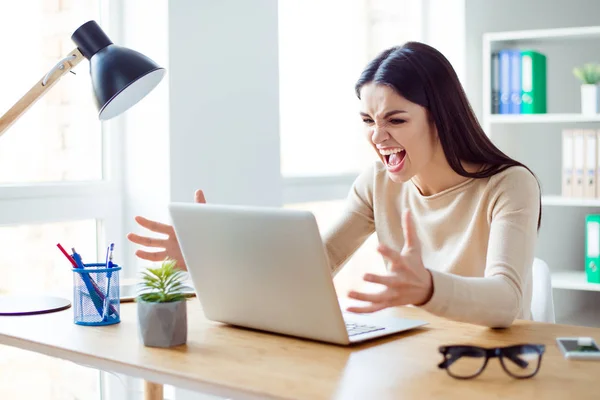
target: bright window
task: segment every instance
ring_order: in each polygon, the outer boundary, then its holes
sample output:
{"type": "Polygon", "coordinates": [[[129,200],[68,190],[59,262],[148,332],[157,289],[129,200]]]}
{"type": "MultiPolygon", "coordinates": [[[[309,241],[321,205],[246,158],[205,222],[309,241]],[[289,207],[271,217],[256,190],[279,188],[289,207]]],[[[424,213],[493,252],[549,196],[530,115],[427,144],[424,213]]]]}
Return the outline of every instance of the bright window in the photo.
{"type": "Polygon", "coordinates": [[[283,176],[301,176],[332,175],[359,171],[370,155],[366,140],[362,132],[357,98],[354,93],[354,85],[367,59],[367,21],[364,17],[366,11],[364,1],[330,0],[279,0],[280,107],[281,129],[281,170],[283,176]]]}
{"type": "MultiPolygon", "coordinates": [[[[423,41],[425,33],[423,21],[425,1],[420,0],[279,0],[280,109],[281,131],[281,172],[284,178],[284,201],[287,207],[313,211],[322,233],[340,217],[349,188],[358,173],[376,158],[376,154],[368,143],[363,131],[362,121],[359,116],[360,104],[354,92],[354,86],[362,71],[369,61],[384,49],[412,40],[423,41]]],[[[377,239],[374,234],[358,250],[333,280],[339,296],[343,297],[350,288],[366,287],[361,277],[365,271],[383,272],[383,261],[376,251],[377,239]]]]}
{"type": "Polygon", "coordinates": [[[360,103],[354,92],[354,85],[370,59],[386,48],[412,40],[419,40],[422,36],[422,0],[279,0],[280,115],[281,125],[281,172],[284,177],[332,176],[359,172],[376,157],[363,132],[362,121],[359,116],[360,103]]]}
{"type": "Polygon", "coordinates": [[[97,249],[97,225],[95,220],[84,220],[30,225],[0,226],[0,242],[5,250],[0,253],[0,269],[14,273],[5,273],[0,281],[0,295],[14,293],[41,293],[54,292],[68,295],[73,280],[71,266],[68,261],[55,245],[60,242],[68,251],[73,246],[84,258],[84,262],[94,262],[90,258],[96,259],[97,249]]]}
{"type": "Polygon", "coordinates": [[[369,8],[368,22],[369,26],[368,31],[369,39],[368,46],[369,50],[368,54],[370,59],[375,57],[379,52],[390,47],[400,45],[407,41],[423,41],[424,29],[423,19],[424,15],[423,8],[424,7],[423,0],[368,0],[369,8]]]}
{"type": "Polygon", "coordinates": [[[0,388],[0,397],[4,399],[32,399],[59,400],[100,399],[99,380],[99,372],[67,361],[12,347],[0,346],[0,372],[2,376],[2,384],[0,388]]]}
{"type": "MultiPolygon", "coordinates": [[[[23,293],[57,294],[71,299],[72,275],[69,264],[55,245],[60,242],[67,249],[74,247],[83,255],[86,262],[95,262],[103,252],[107,241],[114,241],[118,249],[122,249],[120,175],[117,170],[120,141],[109,139],[118,133],[112,124],[100,124],[92,95],[88,61],[84,60],[75,69],[76,75],[67,74],[39,101],[0,137],[0,223],[0,274],[0,294],[23,293]]],[[[0,2],[0,43],[4,56],[0,68],[0,115],[4,113],[50,70],[54,65],[76,47],[70,36],[82,24],[93,19],[106,29],[109,2],[101,0],[29,0],[0,2]]],[[[100,395],[99,371],[69,362],[14,348],[0,346],[0,398],[99,399],[100,395]]]]}
{"type": "MultiPolygon", "coordinates": [[[[54,244],[61,241],[62,245],[75,247],[82,255],[95,256],[97,235],[96,220],[0,227],[0,241],[4,250],[0,253],[0,270],[4,271],[0,283],[0,295],[14,293],[26,294],[37,293],[63,295],[69,298],[72,276],[71,266],[54,244]]],[[[0,387],[0,398],[13,399],[88,399],[99,398],[99,371],[80,366],[67,361],[7,346],[0,346],[0,373],[2,380],[0,387]]]]}
{"type": "MultiPolygon", "coordinates": [[[[85,60],[75,70],[78,75],[66,75],[1,137],[0,148],[0,183],[28,183],[33,182],[98,180],[102,178],[102,138],[91,91],[91,83],[85,60]]],[[[0,110],[4,113],[40,79],[53,66],[76,47],[70,36],[78,26],[90,19],[99,20],[100,0],[29,0],[25,1],[5,1],[0,4],[0,36],[4,62],[0,63],[0,110]]]]}

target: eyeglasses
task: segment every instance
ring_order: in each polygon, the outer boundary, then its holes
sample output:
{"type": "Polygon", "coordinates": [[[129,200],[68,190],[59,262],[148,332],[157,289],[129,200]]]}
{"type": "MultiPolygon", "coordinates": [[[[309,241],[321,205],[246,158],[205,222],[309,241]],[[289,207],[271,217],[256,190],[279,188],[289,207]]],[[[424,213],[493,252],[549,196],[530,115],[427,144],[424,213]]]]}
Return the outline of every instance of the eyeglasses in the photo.
{"type": "Polygon", "coordinates": [[[521,344],[511,346],[496,348],[486,348],[475,346],[458,345],[442,346],[439,349],[440,353],[444,356],[444,360],[437,366],[442,369],[446,369],[447,373],[451,376],[458,379],[467,379],[474,378],[481,374],[487,365],[489,359],[498,357],[505,372],[513,378],[521,379],[533,377],[538,371],[540,367],[543,354],[545,350],[545,345],[535,344],[521,344]]]}

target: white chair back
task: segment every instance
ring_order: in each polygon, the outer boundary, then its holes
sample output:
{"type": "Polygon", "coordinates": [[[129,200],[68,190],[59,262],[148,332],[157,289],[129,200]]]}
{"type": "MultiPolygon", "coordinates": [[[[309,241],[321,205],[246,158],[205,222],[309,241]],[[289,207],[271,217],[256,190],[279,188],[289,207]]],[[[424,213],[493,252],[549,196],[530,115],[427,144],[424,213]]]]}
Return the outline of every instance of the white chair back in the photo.
{"type": "Polygon", "coordinates": [[[548,265],[542,260],[535,257],[532,268],[532,278],[533,284],[531,309],[533,320],[536,321],[550,323],[555,323],[555,315],[550,272],[548,265]]]}

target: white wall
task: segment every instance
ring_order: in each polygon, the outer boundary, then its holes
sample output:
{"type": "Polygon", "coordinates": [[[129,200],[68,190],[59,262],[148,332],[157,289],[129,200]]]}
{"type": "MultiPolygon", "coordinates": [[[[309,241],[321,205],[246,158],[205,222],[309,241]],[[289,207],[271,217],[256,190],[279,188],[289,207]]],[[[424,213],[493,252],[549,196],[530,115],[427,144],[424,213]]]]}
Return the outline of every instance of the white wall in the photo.
{"type": "MultiPolygon", "coordinates": [[[[228,204],[244,204],[266,206],[281,206],[282,184],[280,173],[278,44],[277,40],[278,24],[277,0],[170,0],[169,4],[170,126],[170,198],[174,201],[193,201],[194,190],[203,189],[209,202],[228,204]]],[[[214,397],[177,389],[176,399],[206,399],[214,397]]]]}
{"type": "MultiPolygon", "coordinates": [[[[137,215],[168,222],[167,208],[169,197],[169,85],[168,76],[170,72],[168,53],[168,0],[152,0],[152,7],[148,7],[146,0],[111,0],[109,5],[121,20],[115,20],[111,25],[114,36],[110,37],[115,43],[138,51],[152,59],[161,66],[167,68],[167,74],[154,91],[125,113],[114,120],[114,124],[120,127],[120,137],[115,135],[113,139],[123,141],[123,152],[120,164],[123,169],[116,172],[122,174],[123,212],[123,232],[148,233],[137,225],[133,218],[137,215]]],[[[118,400],[142,398],[141,380],[124,375],[104,374],[106,398],[118,400]]],[[[139,269],[151,264],[137,258],[134,253],[138,247],[122,237],[124,245],[119,255],[124,267],[123,272],[125,277],[134,277],[139,269]]]]}
{"type": "Polygon", "coordinates": [[[465,40],[466,30],[466,0],[425,0],[424,15],[425,20],[423,40],[428,44],[434,47],[438,50],[449,60],[456,72],[461,83],[465,86],[466,68],[465,70],[466,58],[465,40]]]}
{"type": "Polygon", "coordinates": [[[281,195],[278,84],[277,0],[170,0],[169,6],[170,124],[170,191],[172,201],[193,201],[194,191],[199,188],[204,190],[208,201],[222,204],[281,205],[281,195]]]}
{"type": "MultiPolygon", "coordinates": [[[[135,49],[150,57],[168,70],[165,78],[156,89],[118,120],[123,126],[124,155],[123,168],[124,217],[123,232],[149,233],[135,224],[134,217],[139,215],[169,223],[168,201],[192,201],[195,188],[203,188],[209,202],[280,206],[282,194],[279,158],[278,67],[277,44],[277,0],[244,1],[174,0],[154,0],[152,8],[143,0],[115,1],[115,7],[121,7],[123,21],[127,21],[117,44],[135,49]]],[[[126,275],[132,276],[138,268],[149,264],[135,257],[134,252],[139,246],[126,243],[123,252],[126,275]]]]}
{"type": "MultiPolygon", "coordinates": [[[[147,7],[147,0],[127,0],[122,2],[122,17],[125,22],[121,35],[123,40],[119,44],[136,50],[149,57],[167,70],[167,74],[155,90],[124,114],[122,118],[124,137],[124,175],[123,179],[124,207],[124,232],[148,233],[137,225],[133,218],[138,215],[166,222],[168,218],[167,206],[169,199],[169,77],[170,72],[168,53],[168,0],[153,0],[153,7],[147,7]]],[[[150,264],[135,257],[134,252],[138,247],[128,244],[126,251],[126,275],[131,277],[140,267],[150,264]]]]}

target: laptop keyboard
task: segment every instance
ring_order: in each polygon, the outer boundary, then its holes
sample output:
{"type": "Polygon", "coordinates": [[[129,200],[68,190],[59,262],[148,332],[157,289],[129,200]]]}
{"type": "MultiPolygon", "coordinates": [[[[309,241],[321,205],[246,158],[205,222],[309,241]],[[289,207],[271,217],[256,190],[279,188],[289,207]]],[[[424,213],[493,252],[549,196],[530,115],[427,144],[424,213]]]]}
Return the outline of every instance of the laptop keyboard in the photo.
{"type": "Polygon", "coordinates": [[[361,324],[350,322],[346,322],[346,326],[347,330],[349,336],[353,336],[357,335],[385,329],[384,327],[374,326],[366,324],[361,324]]]}

